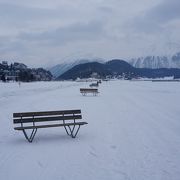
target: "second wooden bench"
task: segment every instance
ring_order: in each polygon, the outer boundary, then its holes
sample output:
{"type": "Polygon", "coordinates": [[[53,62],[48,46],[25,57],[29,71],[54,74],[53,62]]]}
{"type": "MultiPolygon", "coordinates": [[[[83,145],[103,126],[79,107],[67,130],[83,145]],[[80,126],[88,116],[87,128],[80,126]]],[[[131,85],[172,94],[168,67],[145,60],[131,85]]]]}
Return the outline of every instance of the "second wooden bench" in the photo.
{"type": "Polygon", "coordinates": [[[80,93],[85,96],[87,93],[91,93],[95,96],[99,93],[97,87],[96,89],[94,88],[80,88],[80,93]]]}

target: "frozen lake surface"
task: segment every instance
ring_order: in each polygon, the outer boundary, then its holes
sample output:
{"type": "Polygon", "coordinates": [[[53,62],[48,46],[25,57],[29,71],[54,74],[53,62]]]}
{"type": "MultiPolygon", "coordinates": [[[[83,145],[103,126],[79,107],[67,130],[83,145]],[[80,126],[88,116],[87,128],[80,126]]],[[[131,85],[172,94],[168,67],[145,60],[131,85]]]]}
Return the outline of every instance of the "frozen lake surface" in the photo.
{"type": "Polygon", "coordinates": [[[115,180],[180,180],[180,83],[176,82],[146,82],[110,81],[101,83],[99,88],[100,94],[96,97],[89,95],[85,97],[80,94],[79,89],[82,87],[88,87],[90,83],[76,82],[49,82],[21,83],[20,87],[17,83],[0,83],[0,180],[51,180],[59,179],[64,180],[115,180]],[[21,132],[14,130],[12,115],[15,112],[38,111],[65,110],[68,109],[82,109],[83,121],[88,122],[88,125],[82,126],[76,139],[73,139],[68,136],[63,128],[57,128],[39,129],[33,143],[28,143],[21,132]]]}

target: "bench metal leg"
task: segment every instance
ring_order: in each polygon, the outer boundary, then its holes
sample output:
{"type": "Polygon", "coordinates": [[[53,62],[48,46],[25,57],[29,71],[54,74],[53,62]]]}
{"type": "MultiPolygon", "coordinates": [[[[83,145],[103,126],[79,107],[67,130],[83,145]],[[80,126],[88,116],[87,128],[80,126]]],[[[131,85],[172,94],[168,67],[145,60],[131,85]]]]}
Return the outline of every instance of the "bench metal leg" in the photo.
{"type": "Polygon", "coordinates": [[[76,131],[75,136],[74,134],[74,138],[75,138],[80,128],[80,125],[79,125],[77,130],[76,131]]]}
{"type": "Polygon", "coordinates": [[[75,124],[72,129],[70,126],[68,126],[69,130],[69,132],[66,126],[64,126],[65,129],[67,134],[73,138],[75,138],[78,132],[79,132],[80,126],[79,124],[78,127],[76,131],[75,130],[75,124]]]}
{"type": "Polygon", "coordinates": [[[36,128],[32,130],[30,137],[29,137],[24,129],[22,130],[25,137],[28,141],[29,142],[31,143],[33,140],[37,131],[37,128],[36,128]]]}
{"type": "Polygon", "coordinates": [[[65,130],[67,134],[67,135],[71,136],[71,134],[69,134],[69,133],[66,126],[64,126],[65,130]]]}

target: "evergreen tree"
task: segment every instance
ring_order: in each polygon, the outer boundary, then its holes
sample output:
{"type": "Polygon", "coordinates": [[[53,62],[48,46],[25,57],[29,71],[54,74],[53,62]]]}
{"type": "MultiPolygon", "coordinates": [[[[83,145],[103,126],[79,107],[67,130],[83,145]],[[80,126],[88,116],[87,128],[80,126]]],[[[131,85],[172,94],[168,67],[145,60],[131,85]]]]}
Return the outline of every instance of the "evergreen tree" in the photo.
{"type": "Polygon", "coordinates": [[[1,77],[1,80],[4,82],[6,82],[6,78],[4,73],[1,77]]]}

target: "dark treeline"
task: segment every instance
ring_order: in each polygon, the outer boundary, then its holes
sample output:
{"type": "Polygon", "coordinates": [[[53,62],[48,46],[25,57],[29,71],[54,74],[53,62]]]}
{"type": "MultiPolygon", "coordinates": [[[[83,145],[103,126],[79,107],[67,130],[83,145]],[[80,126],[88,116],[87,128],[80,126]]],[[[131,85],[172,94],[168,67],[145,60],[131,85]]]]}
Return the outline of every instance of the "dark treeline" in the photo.
{"type": "Polygon", "coordinates": [[[48,71],[42,68],[28,68],[25,64],[21,63],[13,63],[9,65],[8,64],[6,61],[2,61],[4,62],[0,63],[0,80],[4,81],[2,82],[11,81],[20,81],[24,82],[39,81],[48,81],[52,80],[52,74],[48,71]]]}

